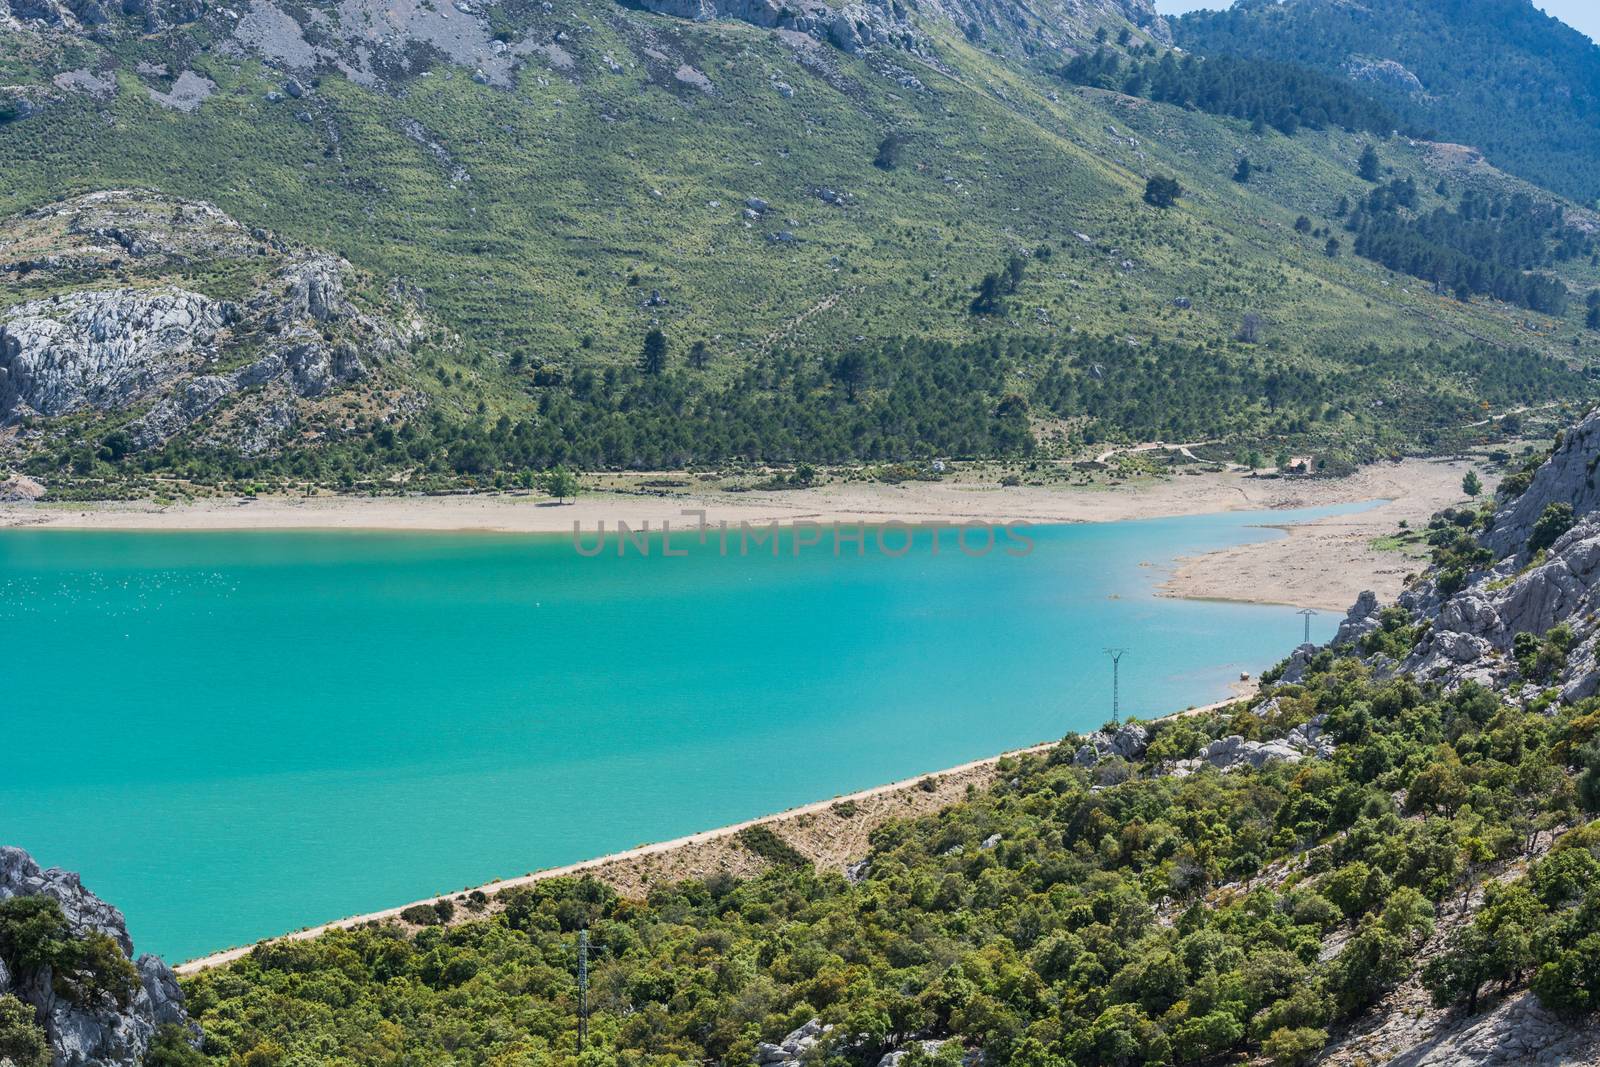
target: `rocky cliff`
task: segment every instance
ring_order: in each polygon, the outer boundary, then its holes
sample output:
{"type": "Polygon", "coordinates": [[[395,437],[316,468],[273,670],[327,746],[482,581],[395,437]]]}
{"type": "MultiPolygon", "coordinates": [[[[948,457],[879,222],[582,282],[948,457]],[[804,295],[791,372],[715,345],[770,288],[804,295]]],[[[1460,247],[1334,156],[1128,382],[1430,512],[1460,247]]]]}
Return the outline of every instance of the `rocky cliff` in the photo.
{"type": "Polygon", "coordinates": [[[786,28],[803,32],[853,53],[877,44],[921,52],[929,46],[920,24],[926,19],[942,20],[972,38],[998,44],[1019,44],[1025,51],[1082,48],[1101,26],[1133,25],[1160,42],[1170,42],[1170,31],[1150,0],[1048,0],[1042,3],[1013,0],[871,0],[834,7],[822,0],[639,0],[642,7],[660,13],[699,20],[729,18],[769,28],[786,28]]]}
{"type": "Polygon", "coordinates": [[[398,356],[420,322],[403,307],[364,307],[346,293],[354,270],[335,256],[288,246],[262,230],[252,231],[209,205],[142,193],[106,192],[64,201],[0,224],[0,273],[12,291],[32,297],[0,309],[0,426],[21,427],[13,445],[24,453],[49,446],[63,421],[99,423],[108,448],[135,453],[188,434],[196,443],[254,454],[282,447],[327,409],[326,398],[350,391],[380,419],[398,402],[379,391],[380,368],[398,356]],[[244,282],[244,296],[223,295],[244,282]]]}
{"type": "MultiPolygon", "coordinates": [[[[1437,524],[1442,531],[1466,522],[1477,535],[1476,563],[1437,568],[1401,595],[1387,624],[1392,628],[1403,624],[1415,632],[1415,642],[1398,662],[1368,639],[1385,626],[1385,614],[1373,596],[1364,593],[1340,629],[1335,645],[1364,647],[1380,671],[1402,670],[1419,678],[1454,685],[1469,681],[1530,696],[1553,687],[1569,703],[1595,694],[1600,688],[1600,496],[1594,474],[1600,463],[1600,414],[1599,410],[1562,435],[1551,455],[1534,473],[1520,493],[1500,502],[1491,515],[1456,514],[1437,524]]],[[[1308,659],[1302,653],[1287,666],[1290,672],[1303,668],[1308,659]]]]}
{"type": "Polygon", "coordinates": [[[13,847],[0,847],[0,904],[24,898],[43,898],[57,904],[68,937],[79,940],[97,936],[108,938],[123,960],[131,962],[136,978],[124,997],[83,993],[81,984],[63,980],[63,963],[39,963],[40,952],[24,952],[18,944],[25,934],[0,936],[0,997],[11,996],[32,1008],[48,1042],[54,1067],[129,1067],[142,1062],[158,1030],[164,1026],[187,1027],[182,994],[172,971],[160,958],[148,954],[133,958],[133,944],[120,911],[85,888],[76,874],[54,868],[42,869],[25,850],[13,847]]]}
{"type": "MultiPolygon", "coordinates": [[[[558,29],[536,17],[519,35],[506,32],[504,12],[463,0],[447,5],[346,0],[337,4],[281,4],[274,0],[254,0],[238,7],[208,6],[196,0],[124,0],[119,5],[93,0],[0,0],[0,21],[48,34],[80,36],[103,42],[197,24],[199,32],[226,41],[228,50],[252,54],[292,74],[342,74],[366,85],[393,85],[425,70],[424,57],[439,56],[486,84],[510,89],[518,67],[535,58],[564,70],[572,65],[573,34],[580,31],[547,1],[542,13],[556,18],[558,29]]],[[[1171,43],[1171,31],[1150,0],[849,0],[626,0],[626,6],[692,21],[732,20],[805,35],[853,54],[875,49],[935,56],[934,36],[941,25],[998,50],[1023,55],[1092,46],[1095,30],[1132,26],[1158,42],[1171,43]]],[[[88,69],[62,88],[116,93],[116,81],[102,82],[88,69]]],[[[47,107],[48,100],[18,97],[16,104],[31,115],[47,107]]],[[[192,84],[195,107],[216,88],[208,81],[192,84]]],[[[165,93],[154,98],[170,107],[188,107],[165,93]]],[[[283,96],[301,96],[288,82],[283,96]]]]}

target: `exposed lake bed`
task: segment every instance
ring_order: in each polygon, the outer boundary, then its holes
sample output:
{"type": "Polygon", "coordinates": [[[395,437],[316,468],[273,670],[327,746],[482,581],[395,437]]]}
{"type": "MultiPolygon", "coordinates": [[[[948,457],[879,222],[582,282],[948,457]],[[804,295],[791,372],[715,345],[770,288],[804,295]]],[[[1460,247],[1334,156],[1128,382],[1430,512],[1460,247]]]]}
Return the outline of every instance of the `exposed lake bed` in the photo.
{"type": "Polygon", "coordinates": [[[494,493],[447,496],[272,495],[257,497],[212,497],[181,501],[0,503],[0,527],[105,530],[192,531],[301,529],[570,534],[625,522],[632,528],[693,525],[699,512],[712,522],[745,523],[1025,522],[1039,524],[1125,521],[1237,511],[1267,512],[1372,502],[1373,508],[1294,526],[1290,539],[1257,540],[1183,560],[1163,590],[1173,596],[1343,609],[1361,589],[1373,589],[1385,598],[1397,593],[1412,561],[1370,548],[1372,539],[1393,533],[1402,520],[1420,526],[1438,509],[1462,501],[1461,480],[1473,464],[1463,459],[1412,459],[1368,465],[1342,478],[1256,477],[1238,470],[1189,470],[1177,475],[1083,486],[1007,486],[963,470],[935,481],[883,482],[835,479],[807,489],[717,491],[680,472],[667,475],[590,475],[592,491],[562,505],[532,494],[494,493]]]}

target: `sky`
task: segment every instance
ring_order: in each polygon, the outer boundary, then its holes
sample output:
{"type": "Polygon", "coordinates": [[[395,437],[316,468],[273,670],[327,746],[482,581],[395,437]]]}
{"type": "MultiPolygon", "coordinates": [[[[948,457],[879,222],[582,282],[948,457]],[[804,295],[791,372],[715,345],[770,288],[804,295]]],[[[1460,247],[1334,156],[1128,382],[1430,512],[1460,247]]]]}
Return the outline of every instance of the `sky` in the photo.
{"type": "MultiPolygon", "coordinates": [[[[1535,0],[1535,4],[1547,13],[1560,19],[1588,35],[1593,39],[1600,40],[1600,5],[1593,0],[1535,0]]],[[[1228,0],[1156,0],[1156,6],[1163,14],[1174,14],[1201,8],[1218,9],[1230,6],[1228,0]]]]}

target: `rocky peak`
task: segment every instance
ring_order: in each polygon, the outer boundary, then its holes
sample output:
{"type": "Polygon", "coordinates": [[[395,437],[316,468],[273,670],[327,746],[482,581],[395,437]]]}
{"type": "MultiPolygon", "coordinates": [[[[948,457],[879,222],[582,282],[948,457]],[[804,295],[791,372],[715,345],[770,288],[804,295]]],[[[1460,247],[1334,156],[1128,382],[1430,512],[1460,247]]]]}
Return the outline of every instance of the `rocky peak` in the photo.
{"type": "Polygon", "coordinates": [[[1600,463],[1600,409],[1564,433],[1560,444],[1548,461],[1537,470],[1526,491],[1507,507],[1500,510],[1482,541],[1498,558],[1521,551],[1528,542],[1536,523],[1549,505],[1562,502],[1571,506],[1576,517],[1592,512],[1600,502],[1600,490],[1597,486],[1596,468],[1600,463]]]}
{"type": "MultiPolygon", "coordinates": [[[[101,1001],[86,1005],[58,992],[48,968],[24,971],[13,961],[0,959],[0,995],[10,995],[33,1007],[52,1050],[52,1067],[130,1067],[142,1061],[158,1028],[168,1024],[186,1025],[182,993],[170,968],[158,957],[146,954],[133,961],[140,982],[124,1008],[101,1001]]],[[[0,846],[0,900],[41,896],[56,900],[74,938],[97,932],[110,938],[131,961],[134,946],[120,911],[85,888],[77,874],[55,868],[44,869],[21,848],[0,846]]]]}

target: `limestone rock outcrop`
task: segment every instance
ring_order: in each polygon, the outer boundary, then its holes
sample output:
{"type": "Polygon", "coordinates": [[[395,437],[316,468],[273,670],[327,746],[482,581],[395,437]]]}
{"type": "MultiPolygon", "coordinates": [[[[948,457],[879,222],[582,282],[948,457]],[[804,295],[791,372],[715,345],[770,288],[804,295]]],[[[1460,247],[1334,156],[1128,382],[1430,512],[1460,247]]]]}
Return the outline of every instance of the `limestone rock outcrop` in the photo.
{"type": "Polygon", "coordinates": [[[46,493],[46,487],[34,479],[23,475],[12,475],[0,480],[0,502],[14,503],[19,502],[28,503],[41,499],[46,493]]]}
{"type": "Polygon", "coordinates": [[[1375,592],[1368,590],[1360,592],[1357,600],[1348,611],[1346,618],[1342,621],[1333,641],[1334,647],[1355,644],[1369,633],[1379,628],[1381,623],[1380,608],[1375,592]]]}
{"type": "MultiPolygon", "coordinates": [[[[161,959],[147,953],[134,961],[140,982],[125,1008],[101,1001],[87,1006],[57,992],[48,968],[26,971],[15,967],[15,962],[0,959],[0,994],[12,995],[35,1009],[53,1053],[52,1067],[132,1067],[142,1061],[157,1030],[167,1024],[186,1025],[182,994],[172,971],[161,959]]],[[[96,931],[109,937],[130,960],[133,956],[133,944],[120,911],[85,888],[76,874],[55,868],[43,869],[21,848],[0,846],[0,901],[21,896],[45,896],[57,901],[74,937],[96,931]]]]}
{"type": "MultiPolygon", "coordinates": [[[[1176,760],[1168,770],[1177,777],[1191,774],[1207,766],[1226,772],[1246,767],[1259,768],[1273,761],[1297,762],[1311,756],[1327,758],[1334,754],[1334,741],[1323,732],[1324,717],[1319,716],[1291,730],[1282,739],[1261,741],[1249,740],[1238,734],[1212,740],[1198,752],[1195,758],[1176,760]]],[[[1087,736],[1074,753],[1074,766],[1088,768],[1113,757],[1132,762],[1146,757],[1152,732],[1140,723],[1126,723],[1114,731],[1101,730],[1087,736]]]]}
{"type": "MultiPolygon", "coordinates": [[[[1600,671],[1596,667],[1596,640],[1600,633],[1595,617],[1600,598],[1600,517],[1591,513],[1556,541],[1540,565],[1524,567],[1519,546],[1513,545],[1509,556],[1453,595],[1438,598],[1436,587],[1407,592],[1400,604],[1429,622],[1429,630],[1402,666],[1420,677],[1442,680],[1449,684],[1471,679],[1490,686],[1510,681],[1522,674],[1514,653],[1519,633],[1540,637],[1561,623],[1569,627],[1573,638],[1560,663],[1551,663],[1551,675],[1533,680],[1560,686],[1564,699],[1577,700],[1600,691],[1600,671]]],[[[1515,518],[1505,518],[1506,529],[1515,529],[1515,518]]]]}
{"type": "Polygon", "coordinates": [[[1078,766],[1092,766],[1108,756],[1115,756],[1130,761],[1142,757],[1148,746],[1149,732],[1142,724],[1127,722],[1114,731],[1100,730],[1086,737],[1075,753],[1074,763],[1078,766]]]}
{"type": "Polygon", "coordinates": [[[1509,506],[1501,510],[1482,540],[1498,559],[1524,551],[1538,519],[1550,503],[1570,504],[1576,517],[1590,513],[1600,502],[1600,483],[1596,476],[1596,467],[1600,465],[1600,409],[1564,433],[1560,446],[1535,473],[1527,489],[1509,506]]]}
{"type": "Polygon", "coordinates": [[[1600,1034],[1591,1028],[1573,1027],[1543,1008],[1531,993],[1522,993],[1505,1000],[1483,1015],[1462,1020],[1458,1025],[1411,1048],[1390,1061],[1392,1067],[1552,1067],[1600,1062],[1600,1034]]]}
{"type": "MultiPolygon", "coordinates": [[[[1550,457],[1535,471],[1521,494],[1499,506],[1479,540],[1494,562],[1447,582],[1441,574],[1431,574],[1402,593],[1396,604],[1420,634],[1412,650],[1398,665],[1382,653],[1366,657],[1374,672],[1386,676],[1397,670],[1451,687],[1470,681],[1504,690],[1521,681],[1529,697],[1553,686],[1567,702],[1600,693],[1600,488],[1595,473],[1600,464],[1600,410],[1567,431],[1550,457]],[[1538,522],[1552,504],[1572,508],[1572,526],[1534,554],[1528,543],[1538,522]],[[1560,648],[1549,646],[1555,630],[1560,648]]],[[[1370,592],[1363,592],[1342,623],[1332,645],[1349,649],[1382,624],[1382,607],[1370,592]]],[[[1296,649],[1280,668],[1281,681],[1298,682],[1320,649],[1309,645],[1296,649]]]]}
{"type": "Polygon", "coordinates": [[[7,310],[0,324],[0,420],[20,414],[67,415],[88,407],[111,409],[120,407],[186,369],[189,354],[212,343],[225,318],[219,304],[199,294],[179,289],[153,291],[117,289],[76,292],[63,297],[30,302],[7,310]]]}
{"type": "Polygon", "coordinates": [[[351,266],[333,255],[290,247],[261,230],[249,230],[210,205],[133,192],[109,192],[68,200],[0,224],[0,275],[12,275],[50,293],[0,310],[0,426],[24,424],[20,444],[50,433],[48,420],[69,416],[102,416],[124,450],[145,451],[191,431],[205,444],[252,455],[279,446],[312,405],[374,375],[374,364],[392,356],[421,323],[412,312],[393,317],[362,307],[347,294],[351,266]],[[198,263],[224,263],[232,273],[255,274],[258,289],[241,299],[220,299],[168,280],[198,263]],[[27,249],[25,257],[6,257],[6,248],[27,249]]]}
{"type": "Polygon", "coordinates": [[[1038,5],[1001,7],[987,0],[868,0],[835,6],[817,0],[639,0],[646,10],[692,20],[731,19],[766,28],[801,32],[852,54],[873,46],[887,46],[914,52],[930,52],[930,40],[918,21],[929,17],[946,21],[973,36],[1025,41],[1030,48],[1083,48],[1091,45],[1095,29],[1109,20],[1126,20],[1165,44],[1171,41],[1170,29],[1149,0],[1058,0],[1038,5]]]}
{"type": "Polygon", "coordinates": [[[834,1029],[832,1025],[823,1025],[819,1019],[813,1018],[776,1042],[762,1042],[757,1045],[757,1063],[765,1067],[796,1067],[805,1055],[826,1035],[834,1029]]]}
{"type": "Polygon", "coordinates": [[[1273,761],[1296,763],[1310,756],[1325,758],[1333,756],[1334,742],[1323,733],[1321,716],[1310,722],[1294,728],[1282,739],[1261,741],[1249,740],[1239,735],[1230,735],[1211,742],[1202,748],[1195,758],[1175,761],[1172,773],[1179,776],[1190,774],[1209,766],[1225,773],[1242,768],[1258,769],[1273,761]]]}

